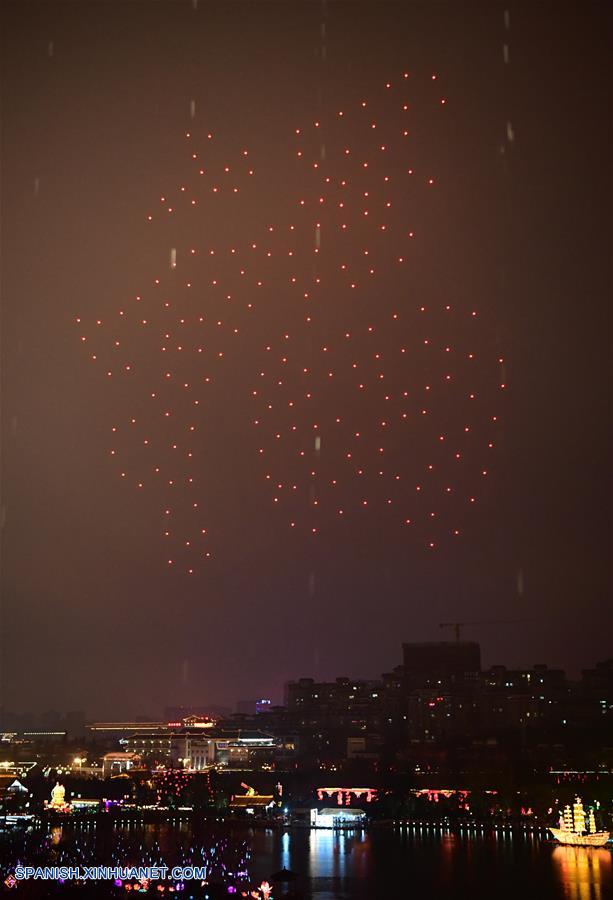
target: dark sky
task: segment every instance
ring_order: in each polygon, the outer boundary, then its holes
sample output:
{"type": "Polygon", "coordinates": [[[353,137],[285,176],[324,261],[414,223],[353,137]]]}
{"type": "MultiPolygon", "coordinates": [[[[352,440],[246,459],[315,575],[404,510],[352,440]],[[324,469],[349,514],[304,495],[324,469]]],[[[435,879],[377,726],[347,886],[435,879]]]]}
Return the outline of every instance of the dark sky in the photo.
{"type": "Polygon", "coordinates": [[[484,663],[560,665],[573,673],[611,654],[610,306],[611,188],[609,32],[605,3],[363,3],[53,2],[2,2],[2,258],[3,388],[2,703],[11,710],[86,709],[92,716],[154,714],[170,703],[224,703],[259,695],[281,699],[283,681],[295,677],[375,676],[399,663],[401,641],[440,639],[439,621],[502,622],[472,626],[465,636],[481,641],[484,663]],[[355,193],[339,213],[340,179],[346,171],[368,192],[372,213],[388,223],[385,235],[369,231],[355,193]],[[276,443],[276,429],[306,431],[321,420],[321,447],[309,431],[306,456],[320,467],[314,484],[290,437],[276,443]],[[346,477],[345,451],[360,427],[365,474],[346,477]],[[303,285],[321,275],[310,324],[289,276],[303,285]],[[167,369],[200,386],[198,407],[163,379],[167,369]],[[156,459],[173,480],[195,476],[195,486],[158,488],[151,472],[156,459]],[[457,469],[446,449],[469,418],[472,429],[457,469]],[[378,422],[399,421],[385,439],[386,477],[378,478],[378,422]],[[228,248],[246,254],[254,235],[261,244],[244,280],[228,248]],[[377,141],[356,122],[364,96],[377,121],[377,141]],[[445,342],[452,343],[454,387],[444,394],[445,342]],[[355,357],[369,385],[359,399],[350,368],[355,357]],[[431,383],[428,428],[419,419],[424,383],[431,383]],[[208,284],[217,276],[232,289],[231,307],[208,284]],[[324,211],[315,209],[325,172],[333,177],[324,211]],[[329,343],[336,368],[331,389],[321,347],[329,343]],[[409,104],[408,144],[399,139],[403,99],[409,104]],[[371,385],[382,373],[390,388],[389,407],[371,385]],[[362,249],[367,241],[378,271],[369,282],[362,249]],[[370,165],[367,175],[343,157],[345,146],[370,165]],[[321,256],[314,258],[313,215],[321,220],[321,256]],[[401,268],[397,260],[413,222],[416,234],[401,268]],[[165,506],[172,507],[171,543],[164,544],[165,506]],[[353,294],[344,261],[361,282],[353,294]],[[159,348],[173,315],[169,349],[159,348]],[[415,522],[401,528],[405,511],[415,509],[415,522]],[[205,525],[198,547],[183,545],[205,525]],[[169,449],[178,434],[182,463],[169,449]],[[334,232],[346,214],[351,233],[334,232]],[[209,316],[199,333],[194,310],[209,316]],[[315,410],[303,399],[314,384],[315,410]],[[344,433],[329,430],[342,413],[344,433]],[[270,484],[283,483],[278,504],[270,484]],[[172,405],[170,425],[159,411],[172,405]],[[467,509],[477,481],[478,503],[467,509]],[[296,207],[303,193],[307,219],[296,207]],[[266,403],[278,397],[272,419],[266,403]],[[150,407],[150,390],[163,406],[150,407]]]}

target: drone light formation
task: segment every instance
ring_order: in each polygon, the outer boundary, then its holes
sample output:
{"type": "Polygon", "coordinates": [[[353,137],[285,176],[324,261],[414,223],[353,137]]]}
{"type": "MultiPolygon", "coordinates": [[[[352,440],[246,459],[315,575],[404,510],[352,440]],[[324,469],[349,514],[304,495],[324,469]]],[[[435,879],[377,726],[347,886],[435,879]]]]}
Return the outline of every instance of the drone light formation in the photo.
{"type": "MultiPolygon", "coordinates": [[[[373,90],[371,95],[293,127],[294,178],[276,221],[266,221],[268,180],[245,146],[222,158],[217,137],[208,131],[199,139],[193,124],[185,133],[187,160],[178,182],[163,189],[145,219],[169,245],[167,256],[143,291],[91,322],[76,318],[83,347],[117,394],[119,410],[128,397],[133,411],[112,424],[107,452],[118,477],[133,491],[154,495],[167,567],[193,576],[213,553],[215,526],[209,515],[206,491],[217,474],[210,469],[209,452],[227,416],[240,414],[223,406],[229,381],[246,397],[255,458],[244,461],[264,483],[279,521],[302,540],[336,536],[340,529],[395,529],[429,553],[461,537],[484,490],[497,442],[499,393],[504,390],[503,364],[475,306],[450,298],[420,297],[413,274],[420,257],[421,215],[435,191],[445,190],[413,149],[414,116],[408,72],[373,90]]],[[[445,115],[448,105],[435,75],[430,75],[429,114],[445,115]]]]}

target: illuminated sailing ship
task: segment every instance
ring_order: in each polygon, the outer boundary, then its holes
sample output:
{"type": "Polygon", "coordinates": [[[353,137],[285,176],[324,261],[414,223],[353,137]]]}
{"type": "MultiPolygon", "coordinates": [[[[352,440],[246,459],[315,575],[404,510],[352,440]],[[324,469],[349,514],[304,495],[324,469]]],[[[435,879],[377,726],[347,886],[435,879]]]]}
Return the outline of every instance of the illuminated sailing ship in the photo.
{"type": "Polygon", "coordinates": [[[567,805],[560,816],[559,828],[550,828],[551,834],[562,844],[568,845],[600,847],[606,844],[610,836],[609,832],[597,830],[593,808],[589,809],[587,816],[580,798],[576,797],[573,806],[567,805]]]}

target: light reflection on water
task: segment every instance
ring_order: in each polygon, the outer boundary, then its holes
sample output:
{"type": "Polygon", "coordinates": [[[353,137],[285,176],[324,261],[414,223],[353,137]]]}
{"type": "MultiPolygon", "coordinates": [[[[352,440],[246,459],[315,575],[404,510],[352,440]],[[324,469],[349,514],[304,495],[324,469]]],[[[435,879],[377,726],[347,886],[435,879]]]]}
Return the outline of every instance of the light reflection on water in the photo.
{"type": "Polygon", "coordinates": [[[552,855],[553,861],[565,890],[565,896],[572,900],[600,900],[610,892],[612,859],[610,850],[604,849],[559,846],[554,849],[552,855]],[[602,894],[604,884],[606,893],[602,894]]]}
{"type": "MultiPolygon", "coordinates": [[[[346,831],[295,829],[284,831],[220,825],[217,830],[229,846],[249,844],[252,852],[248,867],[254,881],[267,880],[282,867],[296,873],[297,879],[286,885],[275,885],[274,900],[290,897],[300,900],[388,900],[411,897],[415,900],[493,900],[514,900],[533,896],[543,900],[606,900],[613,897],[613,853],[611,849],[563,847],[532,833],[469,829],[459,831],[425,826],[346,831]]],[[[150,847],[158,841],[162,858],[175,863],[181,847],[207,844],[212,834],[204,822],[140,826],[129,823],[95,835],[101,842],[115,840],[117,831],[126,832],[137,847],[150,847]]],[[[49,835],[54,849],[61,843],[63,829],[55,826],[49,835]]],[[[66,839],[75,840],[71,828],[66,839]]]]}
{"type": "Polygon", "coordinates": [[[450,900],[490,900],[493,894],[500,900],[515,900],[519,897],[534,896],[542,900],[605,900],[613,895],[612,852],[608,849],[572,848],[559,847],[532,834],[514,834],[504,831],[456,833],[446,829],[409,829],[345,832],[294,829],[283,833],[252,831],[253,865],[254,872],[267,877],[279,868],[289,869],[301,875],[293,887],[296,897],[315,900],[372,900],[410,897],[450,900]]]}

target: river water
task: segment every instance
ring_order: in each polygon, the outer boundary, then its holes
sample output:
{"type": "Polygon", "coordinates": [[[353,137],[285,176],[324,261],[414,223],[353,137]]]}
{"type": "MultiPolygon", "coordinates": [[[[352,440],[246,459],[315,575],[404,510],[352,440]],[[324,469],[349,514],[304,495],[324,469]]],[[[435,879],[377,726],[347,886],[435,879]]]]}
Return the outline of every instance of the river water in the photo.
{"type": "Polygon", "coordinates": [[[399,829],[392,831],[375,830],[351,835],[323,830],[279,833],[263,832],[253,834],[251,841],[254,856],[252,870],[263,877],[282,867],[301,873],[304,896],[316,900],[377,900],[381,898],[431,898],[435,900],[485,900],[535,897],[540,899],[601,900],[613,896],[612,851],[557,846],[531,835],[503,836],[501,832],[462,836],[440,830],[399,829]]]}
{"type": "MultiPolygon", "coordinates": [[[[152,864],[148,851],[154,848],[158,858],[171,865],[201,851],[210,857],[224,853],[234,871],[247,868],[253,886],[272,879],[272,875],[285,868],[298,876],[286,885],[275,884],[271,900],[291,897],[300,900],[372,900],[400,898],[419,900],[521,900],[532,897],[544,900],[606,900],[613,897],[613,850],[562,847],[531,833],[490,830],[455,832],[443,828],[427,827],[377,828],[352,832],[301,829],[277,830],[191,822],[157,825],[105,823],[61,826],[35,836],[39,850],[24,854],[25,846],[0,849],[3,878],[18,859],[25,864],[84,864],[152,864]],[[58,851],[64,854],[63,861],[57,858],[58,851]]],[[[65,896],[67,886],[23,882],[14,889],[14,896],[32,897],[65,896]]],[[[108,887],[92,885],[78,892],[93,896],[126,896],[123,890],[114,889],[111,882],[108,887]]],[[[200,898],[207,894],[194,882],[186,882],[182,898],[200,898]]]]}

